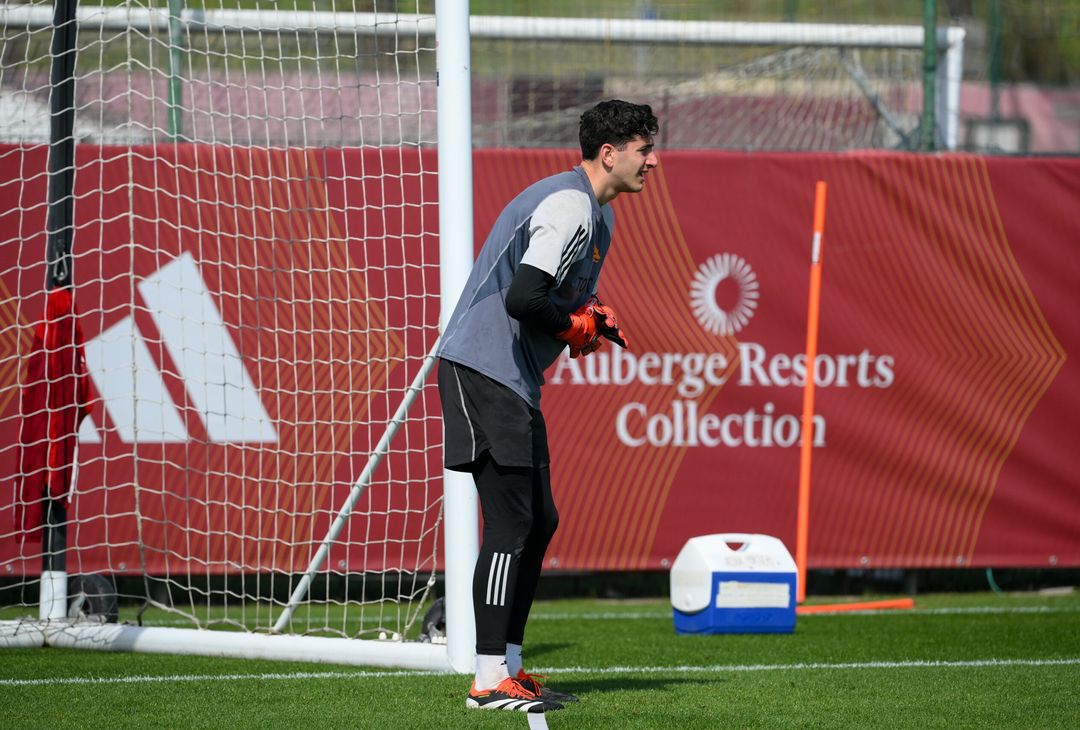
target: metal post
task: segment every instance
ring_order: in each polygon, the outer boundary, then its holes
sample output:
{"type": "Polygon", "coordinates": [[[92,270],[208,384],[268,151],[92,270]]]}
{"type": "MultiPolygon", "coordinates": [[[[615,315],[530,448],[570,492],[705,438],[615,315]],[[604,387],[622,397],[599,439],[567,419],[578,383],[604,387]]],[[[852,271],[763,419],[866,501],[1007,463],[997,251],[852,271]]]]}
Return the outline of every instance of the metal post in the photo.
{"type": "Polygon", "coordinates": [[[49,289],[70,286],[72,282],[70,253],[73,232],[74,133],[75,106],[74,102],[77,29],[76,14],[77,0],[56,0],[54,7],[53,32],[51,46],[50,138],[47,231],[47,284],[49,289]]]}
{"type": "Polygon", "coordinates": [[[1000,97],[1002,38],[1002,20],[1000,0],[991,0],[990,11],[989,67],[988,72],[990,88],[990,106],[989,115],[994,122],[1000,119],[1000,97]]]}
{"type": "MultiPolygon", "coordinates": [[[[75,142],[74,138],[76,45],[78,29],[76,19],[77,0],[56,0],[54,4],[51,56],[50,132],[46,260],[47,266],[46,285],[49,290],[71,286],[73,281],[71,252],[74,227],[74,196],[75,142]]],[[[42,621],[66,617],[67,589],[66,560],[66,508],[58,501],[46,499],[43,508],[45,518],[42,530],[42,569],[39,602],[39,617],[42,621]]]]}
{"type": "Polygon", "coordinates": [[[936,85],[937,63],[937,30],[936,26],[937,6],[936,0],[924,0],[924,21],[923,80],[924,102],[921,127],[922,133],[922,146],[925,151],[933,151],[936,146],[936,85]]]}
{"type": "Polygon", "coordinates": [[[42,568],[39,601],[39,619],[44,621],[64,618],[67,614],[66,534],[67,510],[59,501],[46,500],[44,506],[45,518],[43,528],[42,557],[42,568]]]}
{"type": "MultiPolygon", "coordinates": [[[[470,34],[468,4],[454,0],[436,0],[439,208],[441,328],[445,329],[472,267],[473,257],[472,133],[471,129],[470,34]]],[[[444,470],[445,560],[445,585],[448,656],[451,666],[458,672],[469,673],[475,669],[475,629],[472,605],[472,577],[479,551],[478,496],[469,474],[444,470]]]]}
{"type": "Polygon", "coordinates": [[[183,140],[182,119],[182,90],[183,36],[181,18],[185,0],[169,0],[169,115],[168,119],[170,139],[175,142],[183,140]]]}
{"type": "Polygon", "coordinates": [[[955,150],[958,142],[960,90],[962,85],[965,32],[961,27],[943,27],[938,29],[937,45],[938,55],[938,65],[935,85],[936,105],[936,141],[939,149],[955,150]]]}

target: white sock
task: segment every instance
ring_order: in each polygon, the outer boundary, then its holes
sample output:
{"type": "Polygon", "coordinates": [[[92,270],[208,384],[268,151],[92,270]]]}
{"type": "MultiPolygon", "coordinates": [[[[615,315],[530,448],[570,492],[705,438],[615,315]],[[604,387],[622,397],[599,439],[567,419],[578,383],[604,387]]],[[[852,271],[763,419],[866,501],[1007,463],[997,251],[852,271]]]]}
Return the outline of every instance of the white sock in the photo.
{"type": "Polygon", "coordinates": [[[505,658],[500,655],[490,655],[476,654],[476,661],[475,687],[479,690],[495,689],[501,682],[509,677],[505,658]]]}
{"type": "Polygon", "coordinates": [[[507,671],[511,677],[516,677],[523,667],[522,652],[522,645],[508,643],[506,651],[506,667],[507,671]]]}

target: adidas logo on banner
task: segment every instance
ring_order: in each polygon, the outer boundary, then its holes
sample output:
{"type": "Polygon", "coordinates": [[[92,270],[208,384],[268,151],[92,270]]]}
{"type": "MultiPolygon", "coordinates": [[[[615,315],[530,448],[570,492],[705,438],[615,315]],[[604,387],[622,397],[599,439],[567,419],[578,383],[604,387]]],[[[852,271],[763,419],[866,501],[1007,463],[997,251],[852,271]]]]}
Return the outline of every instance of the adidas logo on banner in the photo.
{"type": "MultiPolygon", "coordinates": [[[[185,253],[138,284],[138,290],[185,387],[188,402],[202,419],[210,442],[277,442],[277,433],[193,258],[185,253]]],[[[148,346],[131,315],[127,317],[85,344],[86,364],[116,433],[126,442],[182,443],[191,439],[148,346]]],[[[88,418],[84,420],[78,436],[83,443],[101,442],[97,426],[88,418]]]]}

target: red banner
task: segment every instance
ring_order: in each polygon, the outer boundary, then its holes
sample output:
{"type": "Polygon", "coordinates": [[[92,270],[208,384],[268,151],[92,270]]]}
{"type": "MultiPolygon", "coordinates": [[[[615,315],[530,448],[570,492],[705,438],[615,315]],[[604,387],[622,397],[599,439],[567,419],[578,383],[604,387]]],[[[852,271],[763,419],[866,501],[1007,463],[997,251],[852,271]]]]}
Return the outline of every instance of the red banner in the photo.
{"type": "MultiPolygon", "coordinates": [[[[400,149],[337,152],[192,146],[135,149],[81,146],[76,181],[75,293],[87,342],[86,357],[102,406],[80,433],[80,468],[68,541],[71,572],[207,573],[304,570],[356,480],[437,333],[437,238],[429,223],[437,220],[436,177],[420,173],[420,153],[400,149]]],[[[414,570],[437,540],[441,457],[438,449],[397,449],[372,482],[326,565],[335,570],[414,570]]],[[[45,176],[46,148],[0,150],[20,159],[0,188],[0,229],[19,231],[3,248],[4,310],[0,424],[17,438],[20,355],[29,350],[18,338],[42,317],[45,176]]],[[[420,445],[442,443],[436,398],[430,397],[405,436],[420,445]]],[[[0,561],[19,573],[38,570],[35,550],[0,538],[0,561]]],[[[0,474],[18,474],[11,448],[0,449],[0,474]]],[[[0,535],[14,536],[1,521],[0,535]]]]}
{"type": "MultiPolygon", "coordinates": [[[[1080,566],[1080,481],[1069,457],[1079,434],[1080,372],[1069,354],[1080,352],[1080,328],[1073,313],[1080,276],[1072,251],[1080,231],[1073,209],[1080,182],[1080,161],[885,154],[773,155],[667,150],[642,194],[617,199],[615,240],[599,286],[602,297],[617,310],[634,350],[606,347],[589,358],[556,362],[543,395],[553,454],[553,483],[562,523],[548,554],[550,567],[562,569],[666,568],[689,536],[719,532],[762,532],[794,543],[814,182],[828,181],[809,540],[810,567],[1080,566]]],[[[435,154],[405,150],[260,150],[183,146],[136,150],[83,147],[77,177],[76,295],[90,360],[137,330],[177,415],[135,435],[114,383],[95,382],[104,406],[91,440],[81,442],[75,537],[83,569],[119,571],[302,569],[435,334],[438,280],[424,263],[437,261],[435,154]],[[204,291],[243,367],[233,375],[256,430],[236,435],[237,424],[201,405],[167,316],[170,286],[204,291]]],[[[21,342],[44,305],[45,150],[0,149],[21,159],[0,182],[0,227],[12,233],[1,246],[0,421],[11,442],[0,449],[0,473],[15,479],[21,342]]],[[[531,181],[575,164],[572,151],[480,151],[475,156],[475,227],[479,245],[502,205],[531,181]]],[[[413,490],[437,490],[440,454],[432,450],[395,455],[371,497],[389,514],[404,514],[413,490]]],[[[359,520],[349,527],[356,537],[384,533],[436,540],[433,509],[407,519],[359,520]]],[[[347,570],[404,567],[405,557],[354,549],[331,558],[347,570]]],[[[428,396],[411,443],[438,442],[437,409],[428,396]]],[[[33,573],[12,540],[0,539],[0,562],[33,573]]]]}
{"type": "Polygon", "coordinates": [[[1080,348],[1080,331],[1071,312],[1080,280],[1070,252],[1080,233],[1070,202],[1080,188],[1080,162],[896,155],[753,155],[668,152],[645,194],[617,199],[616,244],[599,290],[616,309],[636,346],[631,358],[609,348],[605,360],[576,364],[566,359],[554,369],[548,399],[562,527],[549,554],[561,564],[606,568],[654,568],[670,564],[688,536],[719,532],[763,532],[794,542],[814,182],[828,182],[809,537],[809,567],[1049,566],[1080,563],[1080,485],[1069,455],[1076,437],[1080,374],[1066,356],[1080,348]]]}

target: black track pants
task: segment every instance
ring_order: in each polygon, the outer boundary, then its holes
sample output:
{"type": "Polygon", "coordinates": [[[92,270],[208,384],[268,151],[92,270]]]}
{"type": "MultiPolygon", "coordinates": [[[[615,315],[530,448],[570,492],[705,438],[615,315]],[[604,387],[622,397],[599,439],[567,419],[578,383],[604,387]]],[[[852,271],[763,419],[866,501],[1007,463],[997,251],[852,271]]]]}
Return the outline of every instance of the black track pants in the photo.
{"type": "Polygon", "coordinates": [[[487,452],[473,464],[473,475],[478,491],[484,521],[481,547],[472,583],[478,654],[503,655],[507,643],[523,644],[525,626],[536,591],[545,552],[558,524],[558,515],[551,495],[549,467],[504,467],[494,462],[487,452]]]}

